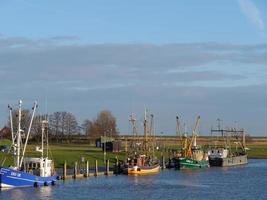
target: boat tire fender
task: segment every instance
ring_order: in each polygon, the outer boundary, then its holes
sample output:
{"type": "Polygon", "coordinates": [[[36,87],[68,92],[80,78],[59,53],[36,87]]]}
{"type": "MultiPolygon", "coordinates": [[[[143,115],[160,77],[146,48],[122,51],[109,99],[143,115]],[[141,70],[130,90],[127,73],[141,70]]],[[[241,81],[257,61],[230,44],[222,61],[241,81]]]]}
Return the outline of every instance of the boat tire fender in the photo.
{"type": "Polygon", "coordinates": [[[38,183],[36,182],[35,181],[33,186],[35,187],[38,187],[38,183]]]}
{"type": "Polygon", "coordinates": [[[48,186],[48,183],[46,182],[44,182],[44,186],[48,186]]]}
{"type": "Polygon", "coordinates": [[[52,181],[51,184],[52,185],[54,186],[56,183],[55,181],[52,181]]]}

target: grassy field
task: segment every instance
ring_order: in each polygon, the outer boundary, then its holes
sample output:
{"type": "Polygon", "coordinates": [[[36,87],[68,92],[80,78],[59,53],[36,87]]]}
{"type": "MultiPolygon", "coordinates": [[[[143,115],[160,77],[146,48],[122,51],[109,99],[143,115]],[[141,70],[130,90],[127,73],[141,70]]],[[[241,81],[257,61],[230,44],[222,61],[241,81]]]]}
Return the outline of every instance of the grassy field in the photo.
{"type": "Polygon", "coordinates": [[[248,153],[248,157],[250,158],[263,159],[267,159],[267,145],[248,145],[247,147],[249,148],[248,153]]]}
{"type": "MultiPolygon", "coordinates": [[[[98,162],[100,167],[104,165],[103,159],[104,160],[102,149],[91,146],[84,144],[59,144],[55,145],[50,145],[50,151],[49,155],[54,159],[56,168],[61,168],[66,160],[69,168],[72,167],[74,162],[76,161],[80,162],[84,157],[84,160],[88,160],[90,163],[90,165],[94,165],[96,159],[98,162]]],[[[249,150],[248,153],[249,158],[267,158],[267,145],[248,145],[249,150]]],[[[124,160],[126,155],[125,152],[113,153],[107,151],[106,158],[110,160],[111,164],[115,163],[115,159],[117,156],[120,160],[124,160]]],[[[26,151],[27,156],[40,156],[40,152],[36,152],[35,149],[36,145],[28,145],[27,153],[26,151]]],[[[3,165],[7,166],[11,164],[13,159],[9,156],[3,165]]],[[[11,142],[7,140],[1,140],[0,145],[7,145],[11,142]]],[[[5,157],[6,153],[0,151],[0,158],[1,162],[4,157],[5,157]]],[[[156,151],[156,154],[159,159],[161,152],[156,151]]],[[[164,154],[165,158],[168,158],[167,150],[164,154]]],[[[173,146],[165,148],[175,148],[173,146]]]]}
{"type": "MultiPolygon", "coordinates": [[[[104,156],[102,150],[102,149],[87,145],[83,144],[58,144],[56,145],[50,145],[49,157],[52,157],[55,163],[55,167],[57,168],[62,167],[65,161],[67,162],[68,168],[72,168],[75,161],[81,162],[82,158],[86,161],[87,159],[91,165],[95,165],[95,160],[98,160],[98,165],[103,167],[104,163],[104,156]]],[[[111,164],[113,161],[115,164],[115,159],[117,156],[119,160],[124,160],[125,156],[125,154],[121,152],[117,153],[113,153],[107,152],[106,157],[106,158],[110,160],[111,164]]],[[[26,156],[35,156],[40,157],[41,153],[35,151],[36,145],[28,145],[27,151],[26,152],[26,156]]],[[[6,153],[2,152],[0,152],[0,158],[1,162],[4,157],[8,157],[7,158],[4,164],[6,166],[11,165],[13,160],[10,156],[6,156],[6,153]]],[[[1,141],[0,145],[2,145],[3,144],[1,141]]],[[[7,142],[4,143],[5,144],[7,144],[7,142]]],[[[46,156],[46,151],[45,154],[46,156]]]]}

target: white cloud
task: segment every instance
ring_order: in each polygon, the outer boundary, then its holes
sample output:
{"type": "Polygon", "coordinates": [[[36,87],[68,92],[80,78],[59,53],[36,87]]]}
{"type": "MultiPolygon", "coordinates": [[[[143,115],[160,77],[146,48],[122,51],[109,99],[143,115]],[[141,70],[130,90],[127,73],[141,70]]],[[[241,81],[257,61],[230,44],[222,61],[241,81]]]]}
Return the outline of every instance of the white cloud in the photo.
{"type": "Polygon", "coordinates": [[[257,7],[252,1],[248,0],[239,0],[239,4],[240,8],[244,14],[245,14],[249,21],[259,29],[262,31],[265,29],[265,26],[259,10],[257,7]]]}

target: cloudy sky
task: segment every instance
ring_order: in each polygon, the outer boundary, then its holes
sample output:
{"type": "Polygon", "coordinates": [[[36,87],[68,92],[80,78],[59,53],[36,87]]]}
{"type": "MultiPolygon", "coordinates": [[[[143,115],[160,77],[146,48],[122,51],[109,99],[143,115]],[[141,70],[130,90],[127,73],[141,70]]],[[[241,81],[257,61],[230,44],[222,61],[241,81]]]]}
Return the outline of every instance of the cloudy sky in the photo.
{"type": "Polygon", "coordinates": [[[39,113],[45,112],[45,99],[47,99],[47,108],[49,112],[65,110],[74,113],[80,122],[87,118],[93,118],[102,109],[110,109],[118,120],[118,128],[122,134],[130,131],[128,116],[133,111],[140,122],[145,107],[155,114],[158,133],[175,134],[175,116],[177,115],[191,127],[197,115],[201,115],[201,134],[208,134],[212,124],[216,124],[216,119],[220,117],[225,125],[243,127],[252,135],[267,135],[267,26],[267,2],[263,0],[236,0],[228,1],[204,0],[200,2],[196,0],[177,1],[147,0],[126,1],[122,0],[83,0],[58,1],[14,0],[8,1],[0,0],[0,126],[4,125],[8,115],[7,104],[16,104],[19,98],[23,99],[26,107],[30,107],[34,100],[39,100],[39,113]]]}

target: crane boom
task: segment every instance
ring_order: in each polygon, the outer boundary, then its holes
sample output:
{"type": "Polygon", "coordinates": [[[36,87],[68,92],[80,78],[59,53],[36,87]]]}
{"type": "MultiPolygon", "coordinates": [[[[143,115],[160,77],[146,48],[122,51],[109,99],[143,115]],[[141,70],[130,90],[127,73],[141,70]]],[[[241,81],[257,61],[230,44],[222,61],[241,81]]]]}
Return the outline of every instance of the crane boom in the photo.
{"type": "Polygon", "coordinates": [[[188,152],[188,156],[191,157],[192,153],[192,145],[195,149],[197,145],[196,143],[196,139],[197,135],[196,131],[199,125],[200,121],[200,116],[198,116],[194,127],[192,133],[192,137],[190,143],[188,147],[188,151],[186,152],[188,152]]]}

